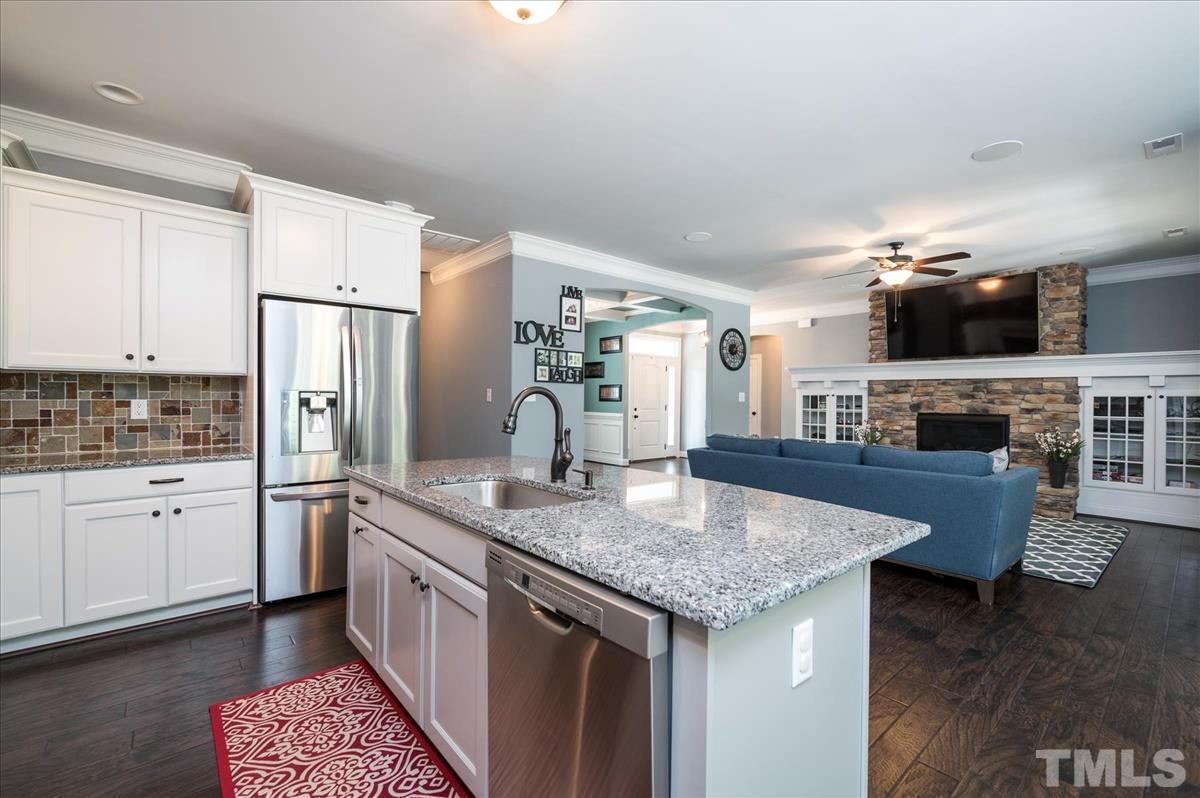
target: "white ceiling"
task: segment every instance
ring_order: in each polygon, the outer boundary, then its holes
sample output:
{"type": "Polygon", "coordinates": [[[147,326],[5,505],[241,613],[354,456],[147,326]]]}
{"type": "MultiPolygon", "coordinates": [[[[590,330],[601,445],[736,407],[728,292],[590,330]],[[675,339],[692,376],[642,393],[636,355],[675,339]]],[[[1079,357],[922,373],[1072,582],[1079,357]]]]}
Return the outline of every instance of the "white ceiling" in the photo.
{"type": "Polygon", "coordinates": [[[854,269],[891,239],[904,239],[914,257],[964,249],[975,254],[963,270],[985,271],[1059,261],[1061,249],[1096,247],[1082,262],[1096,266],[1200,253],[1200,4],[1192,2],[1006,3],[639,3],[571,1],[547,24],[528,28],[504,21],[483,2],[54,3],[5,1],[0,7],[0,102],[251,164],[258,172],[376,200],[400,199],[436,216],[435,227],[482,240],[512,229],[760,291],[759,310],[864,296],[862,276],[821,282],[820,277],[854,269]],[[118,107],[90,91],[95,79],[126,83],[146,95],[143,107],[118,107]],[[1025,141],[1023,154],[993,163],[973,163],[970,151],[1007,137],[1025,141]],[[1141,141],[1183,131],[1184,153],[1145,161],[1141,141]],[[714,233],[706,244],[687,244],[681,235],[697,229],[714,233]],[[1193,225],[1184,239],[1163,240],[1162,228],[1193,225]]]}

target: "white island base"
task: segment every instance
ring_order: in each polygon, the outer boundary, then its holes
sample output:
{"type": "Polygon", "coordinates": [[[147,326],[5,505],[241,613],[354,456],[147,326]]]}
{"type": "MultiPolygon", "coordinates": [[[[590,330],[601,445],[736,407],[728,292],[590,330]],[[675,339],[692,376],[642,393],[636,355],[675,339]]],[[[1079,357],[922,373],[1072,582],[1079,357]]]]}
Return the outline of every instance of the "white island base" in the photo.
{"type": "Polygon", "coordinates": [[[869,659],[869,565],[857,568],[724,630],[713,630],[676,615],[672,620],[671,795],[677,796],[861,796],[867,794],[867,746],[869,659]],[[793,688],[793,627],[812,619],[811,676],[793,688]]]}

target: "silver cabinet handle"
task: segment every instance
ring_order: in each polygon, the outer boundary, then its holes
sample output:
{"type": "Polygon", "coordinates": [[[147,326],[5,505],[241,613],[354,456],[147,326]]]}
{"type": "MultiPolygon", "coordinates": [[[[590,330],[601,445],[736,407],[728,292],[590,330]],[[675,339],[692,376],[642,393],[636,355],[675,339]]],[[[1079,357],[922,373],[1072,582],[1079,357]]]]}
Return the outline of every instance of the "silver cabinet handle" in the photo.
{"type": "Polygon", "coordinates": [[[315,491],[288,493],[275,493],[271,494],[271,499],[276,502],[299,501],[313,499],[319,499],[342,498],[348,496],[348,489],[332,489],[325,491],[315,491]]]}

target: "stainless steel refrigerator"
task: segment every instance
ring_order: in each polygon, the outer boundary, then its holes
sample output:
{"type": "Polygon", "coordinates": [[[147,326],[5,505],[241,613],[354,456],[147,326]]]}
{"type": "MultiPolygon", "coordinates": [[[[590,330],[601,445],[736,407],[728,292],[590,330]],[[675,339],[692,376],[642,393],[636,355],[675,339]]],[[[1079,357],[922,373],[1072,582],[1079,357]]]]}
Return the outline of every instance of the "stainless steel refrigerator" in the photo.
{"type": "Polygon", "coordinates": [[[417,346],[418,319],[414,314],[263,298],[260,308],[260,344],[259,437],[262,494],[260,504],[260,600],[270,601],[342,587],[346,584],[348,505],[345,466],[402,462],[416,457],[417,346]]]}

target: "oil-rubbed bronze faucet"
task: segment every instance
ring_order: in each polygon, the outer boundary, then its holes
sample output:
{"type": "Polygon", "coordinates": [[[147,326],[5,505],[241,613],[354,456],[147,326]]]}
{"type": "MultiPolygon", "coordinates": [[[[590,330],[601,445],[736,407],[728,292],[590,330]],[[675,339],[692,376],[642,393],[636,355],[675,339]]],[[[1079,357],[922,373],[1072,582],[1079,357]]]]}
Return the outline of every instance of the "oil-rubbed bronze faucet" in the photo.
{"type": "Polygon", "coordinates": [[[514,398],[501,427],[502,432],[511,435],[515,433],[517,425],[517,416],[520,405],[530,396],[536,394],[544,395],[550,402],[555,412],[555,427],[554,448],[550,463],[551,483],[565,483],[567,474],[574,459],[570,444],[571,429],[563,427],[563,410],[558,398],[548,389],[538,386],[530,386],[519,392],[514,398]]]}

